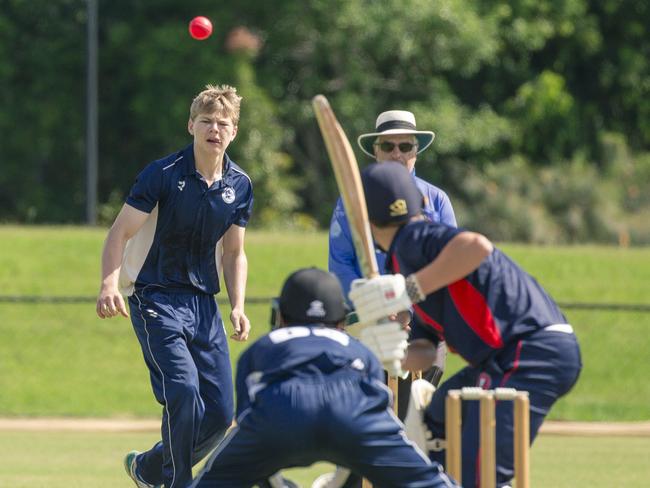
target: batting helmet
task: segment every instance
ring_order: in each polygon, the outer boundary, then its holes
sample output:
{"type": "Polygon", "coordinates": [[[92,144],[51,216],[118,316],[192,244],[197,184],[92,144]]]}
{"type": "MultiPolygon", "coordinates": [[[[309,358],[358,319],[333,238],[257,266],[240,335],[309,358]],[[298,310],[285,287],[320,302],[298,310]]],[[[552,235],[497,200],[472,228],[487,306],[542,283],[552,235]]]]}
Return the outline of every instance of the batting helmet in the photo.
{"type": "Polygon", "coordinates": [[[367,202],[368,214],[370,221],[379,226],[385,226],[391,224],[401,224],[407,222],[412,217],[420,214],[423,207],[424,197],[417,187],[413,178],[405,166],[397,162],[383,162],[369,165],[362,173],[361,177],[367,202]]]}

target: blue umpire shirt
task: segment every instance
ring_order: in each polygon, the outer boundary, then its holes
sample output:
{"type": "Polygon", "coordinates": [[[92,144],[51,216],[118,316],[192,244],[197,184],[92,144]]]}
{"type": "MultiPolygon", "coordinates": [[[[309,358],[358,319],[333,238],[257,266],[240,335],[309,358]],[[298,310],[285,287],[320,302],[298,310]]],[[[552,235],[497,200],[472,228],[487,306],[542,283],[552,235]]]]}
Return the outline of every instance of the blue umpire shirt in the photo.
{"type": "Polygon", "coordinates": [[[137,178],[126,201],[128,205],[149,214],[157,207],[157,218],[153,240],[135,280],[135,288],[153,285],[164,287],[170,291],[190,291],[215,294],[220,290],[216,248],[217,243],[231,225],[246,226],[250,217],[253,203],[252,183],[247,174],[225,154],[222,179],[213,183],[210,187],[196,169],[192,143],[182,150],[147,165],[137,178]]]}
{"type": "MultiPolygon", "coordinates": [[[[336,275],[342,286],[346,298],[350,290],[351,282],[362,276],[355,250],[349,224],[341,197],[337,202],[332,216],[329,233],[329,252],[328,267],[329,271],[336,275]]],[[[439,222],[453,227],[457,225],[453,209],[449,198],[443,190],[416,176],[413,170],[412,175],[417,187],[425,198],[424,207],[422,212],[431,222],[439,222]]],[[[376,247],[376,256],[378,267],[381,273],[385,268],[386,254],[376,247]]]]}

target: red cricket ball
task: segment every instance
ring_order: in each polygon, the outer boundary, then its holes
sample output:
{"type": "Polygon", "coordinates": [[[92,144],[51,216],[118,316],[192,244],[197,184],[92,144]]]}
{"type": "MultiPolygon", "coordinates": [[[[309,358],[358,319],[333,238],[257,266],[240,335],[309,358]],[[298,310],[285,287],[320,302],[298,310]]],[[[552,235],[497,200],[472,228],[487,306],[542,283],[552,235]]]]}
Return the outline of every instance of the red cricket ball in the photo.
{"type": "Polygon", "coordinates": [[[211,21],[207,18],[203,16],[197,16],[190,21],[189,26],[189,32],[191,36],[195,39],[200,40],[205,40],[211,35],[212,31],[212,25],[211,21]]]}

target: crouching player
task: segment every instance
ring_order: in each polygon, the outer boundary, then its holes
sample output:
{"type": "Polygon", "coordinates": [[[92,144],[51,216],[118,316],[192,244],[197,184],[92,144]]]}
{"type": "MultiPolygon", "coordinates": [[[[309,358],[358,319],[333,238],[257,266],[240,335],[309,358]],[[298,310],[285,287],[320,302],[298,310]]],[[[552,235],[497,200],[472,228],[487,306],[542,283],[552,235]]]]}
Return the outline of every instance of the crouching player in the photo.
{"type": "MultiPolygon", "coordinates": [[[[239,488],[249,487],[270,477],[283,468],[310,465],[318,461],[327,461],[353,469],[380,487],[456,487],[437,462],[432,462],[405,437],[402,425],[391,410],[392,396],[383,382],[383,366],[368,348],[341,330],[347,310],[341,286],[333,274],[314,268],[297,270],[286,280],[278,301],[278,327],[254,343],[239,359],[236,380],[237,404],[237,424],[216,450],[192,486],[196,488],[218,487],[239,488]]],[[[407,335],[397,323],[378,325],[377,336],[367,335],[369,341],[393,344],[380,352],[388,367],[403,357],[407,335]]]]}
{"type": "MultiPolygon", "coordinates": [[[[532,442],[544,419],[557,399],[569,391],[577,380],[581,367],[579,347],[571,326],[553,300],[538,283],[482,235],[423,220],[420,216],[423,198],[407,171],[400,164],[385,162],[367,167],[362,176],[374,241],[388,253],[387,266],[392,274],[353,283],[350,297],[362,322],[375,321],[413,306],[416,318],[412,327],[420,328],[419,335],[446,341],[448,347],[463,357],[470,364],[443,383],[429,402],[412,402],[422,407],[422,417],[428,431],[430,458],[442,462],[444,456],[444,402],[447,390],[476,385],[485,389],[505,387],[528,391],[530,398],[530,437],[532,442]]],[[[511,402],[499,402],[496,407],[497,485],[503,488],[513,477],[513,414],[511,402]]],[[[478,487],[480,482],[477,475],[479,423],[478,402],[466,402],[463,415],[462,452],[462,481],[464,487],[478,487]]],[[[433,389],[422,381],[413,384],[412,401],[422,386],[433,389]]],[[[417,352],[409,350],[406,357],[412,359],[417,352]]]]}

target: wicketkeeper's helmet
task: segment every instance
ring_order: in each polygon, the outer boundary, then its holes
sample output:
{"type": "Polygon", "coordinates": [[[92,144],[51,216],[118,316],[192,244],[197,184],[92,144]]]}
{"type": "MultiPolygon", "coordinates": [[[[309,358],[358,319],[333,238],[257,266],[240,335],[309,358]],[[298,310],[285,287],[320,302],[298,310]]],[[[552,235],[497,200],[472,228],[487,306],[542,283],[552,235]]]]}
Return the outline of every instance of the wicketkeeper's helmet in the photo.
{"type": "MultiPolygon", "coordinates": [[[[338,280],[332,273],[314,267],[301,269],[293,273],[286,279],[279,298],[273,301],[287,325],[320,323],[333,326],[344,320],[349,310],[345,300],[342,288],[338,280]]],[[[272,318],[272,326],[278,326],[277,314],[273,314],[277,317],[272,318]]]]}

